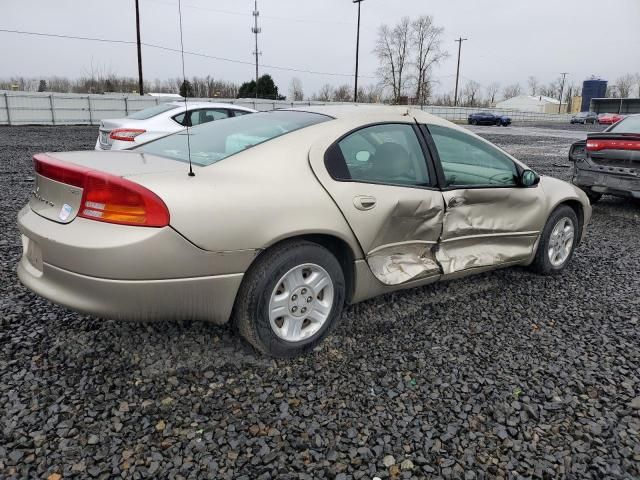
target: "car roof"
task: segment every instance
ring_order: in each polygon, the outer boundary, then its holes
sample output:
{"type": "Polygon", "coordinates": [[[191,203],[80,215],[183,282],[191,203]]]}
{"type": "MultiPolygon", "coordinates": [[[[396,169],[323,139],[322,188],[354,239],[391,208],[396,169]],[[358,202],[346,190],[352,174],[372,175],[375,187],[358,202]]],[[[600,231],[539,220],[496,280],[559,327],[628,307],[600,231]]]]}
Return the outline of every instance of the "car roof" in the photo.
{"type": "MultiPolygon", "coordinates": [[[[255,110],[251,108],[236,104],[228,103],[201,102],[195,102],[187,101],[188,109],[201,108],[226,108],[242,110],[254,112],[255,110]]],[[[184,101],[174,101],[168,103],[177,107],[184,107],[185,103],[184,101]]]]}
{"type": "Polygon", "coordinates": [[[353,104],[349,105],[298,106],[293,108],[289,108],[284,110],[299,111],[326,115],[338,119],[353,120],[362,119],[363,123],[387,120],[391,116],[408,116],[413,117],[422,123],[424,123],[447,126],[452,126],[451,122],[419,109],[411,106],[364,105],[362,104],[353,104]]]}

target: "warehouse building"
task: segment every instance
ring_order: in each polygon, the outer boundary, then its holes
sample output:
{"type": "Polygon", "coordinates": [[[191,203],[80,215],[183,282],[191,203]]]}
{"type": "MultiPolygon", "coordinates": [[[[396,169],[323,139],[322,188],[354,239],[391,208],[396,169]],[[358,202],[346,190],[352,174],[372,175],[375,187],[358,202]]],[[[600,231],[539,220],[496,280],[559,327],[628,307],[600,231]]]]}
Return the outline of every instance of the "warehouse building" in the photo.
{"type": "Polygon", "coordinates": [[[590,102],[590,110],[599,113],[616,113],[625,115],[632,114],[636,114],[640,113],[640,98],[593,98],[590,102]]]}
{"type": "Polygon", "coordinates": [[[550,97],[538,95],[534,96],[528,95],[521,95],[501,101],[496,103],[495,108],[516,110],[529,112],[546,113],[566,113],[567,109],[566,103],[560,104],[559,100],[550,97]]]}

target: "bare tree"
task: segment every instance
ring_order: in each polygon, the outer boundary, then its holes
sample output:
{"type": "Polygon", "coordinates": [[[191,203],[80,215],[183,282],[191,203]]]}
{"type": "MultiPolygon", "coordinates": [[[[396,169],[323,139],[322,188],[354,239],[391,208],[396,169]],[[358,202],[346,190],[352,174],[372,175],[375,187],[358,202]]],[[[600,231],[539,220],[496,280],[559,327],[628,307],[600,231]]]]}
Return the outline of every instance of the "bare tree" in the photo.
{"type": "Polygon", "coordinates": [[[379,28],[378,37],[374,51],[380,61],[380,65],[378,71],[384,85],[392,89],[394,103],[399,103],[400,98],[404,92],[407,81],[406,67],[408,66],[408,57],[410,46],[411,23],[409,17],[405,17],[392,29],[385,25],[383,25],[379,28]]]}
{"type": "Polygon", "coordinates": [[[416,70],[416,84],[415,97],[417,102],[424,104],[428,101],[432,88],[432,82],[429,78],[430,70],[448,56],[447,52],[442,50],[442,35],[445,30],[441,27],[434,26],[433,16],[426,15],[419,17],[411,23],[411,48],[415,53],[414,63],[416,70]]]}
{"type": "Polygon", "coordinates": [[[477,106],[479,102],[479,95],[481,90],[481,86],[477,81],[469,80],[465,85],[461,93],[463,98],[463,103],[467,106],[477,106]]]}
{"type": "Polygon", "coordinates": [[[537,78],[534,76],[529,76],[528,79],[528,83],[529,91],[531,96],[535,96],[538,92],[539,83],[537,78]]]}
{"type": "Polygon", "coordinates": [[[291,79],[289,91],[290,96],[291,100],[296,101],[300,101],[304,100],[304,96],[302,82],[299,78],[295,77],[291,79]]]}
{"type": "Polygon", "coordinates": [[[517,96],[521,94],[522,89],[520,84],[519,83],[515,83],[515,84],[508,85],[503,88],[503,96],[505,99],[509,99],[517,96]]]}
{"type": "Polygon", "coordinates": [[[617,98],[628,98],[630,95],[633,87],[636,82],[635,77],[631,74],[627,74],[622,76],[617,79],[614,86],[616,87],[617,91],[617,98]]]}
{"type": "Polygon", "coordinates": [[[337,102],[345,102],[352,101],[352,87],[347,84],[343,84],[335,89],[333,93],[333,100],[337,102]]]}
{"type": "Polygon", "coordinates": [[[496,96],[499,91],[501,85],[497,82],[492,82],[491,84],[486,87],[487,97],[488,100],[490,104],[491,105],[495,104],[496,96]]]}
{"type": "Polygon", "coordinates": [[[362,103],[380,103],[383,95],[382,87],[378,85],[374,84],[370,84],[365,87],[359,87],[358,92],[358,101],[362,103]]]}
{"type": "Polygon", "coordinates": [[[333,87],[329,84],[324,84],[317,93],[312,96],[313,100],[320,101],[324,101],[326,102],[331,101],[333,94],[333,87]]]}

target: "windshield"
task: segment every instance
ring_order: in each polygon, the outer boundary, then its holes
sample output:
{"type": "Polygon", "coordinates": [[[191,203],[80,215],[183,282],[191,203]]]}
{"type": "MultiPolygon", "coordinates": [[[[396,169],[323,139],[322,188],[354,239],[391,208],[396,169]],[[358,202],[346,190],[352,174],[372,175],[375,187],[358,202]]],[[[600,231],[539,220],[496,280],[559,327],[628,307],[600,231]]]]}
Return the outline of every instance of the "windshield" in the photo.
{"type": "Polygon", "coordinates": [[[178,106],[171,104],[165,103],[141,110],[132,114],[127,116],[126,118],[131,119],[145,120],[165,112],[178,108],[178,106]]]}
{"type": "MultiPolygon", "coordinates": [[[[211,122],[189,129],[190,150],[192,163],[202,166],[211,165],[238,152],[291,132],[332,119],[328,116],[314,113],[282,110],[245,115],[228,119],[218,122],[211,122]]],[[[179,132],[148,143],[132,150],[153,154],[185,162],[189,161],[186,130],[179,132]]]]}
{"type": "Polygon", "coordinates": [[[624,119],[615,124],[607,130],[608,132],[623,133],[640,133],[640,115],[634,115],[636,116],[631,116],[624,119]]]}

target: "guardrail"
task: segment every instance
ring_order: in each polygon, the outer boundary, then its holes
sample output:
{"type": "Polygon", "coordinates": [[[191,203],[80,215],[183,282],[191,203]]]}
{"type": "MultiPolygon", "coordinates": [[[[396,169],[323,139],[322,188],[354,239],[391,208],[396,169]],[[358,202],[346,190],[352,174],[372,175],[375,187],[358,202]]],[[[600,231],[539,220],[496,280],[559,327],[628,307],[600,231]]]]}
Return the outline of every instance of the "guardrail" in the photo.
{"type": "MultiPolygon", "coordinates": [[[[176,98],[117,94],[70,94],[0,91],[0,125],[98,125],[102,119],[124,117],[132,113],[157,104],[176,101],[176,98]]],[[[469,114],[480,110],[495,112],[510,116],[513,121],[541,121],[568,122],[571,116],[566,114],[554,114],[495,109],[484,109],[464,107],[422,106],[423,110],[451,121],[465,121],[469,114]]],[[[187,101],[231,103],[242,105],[262,111],[299,106],[337,104],[335,102],[304,101],[300,102],[275,101],[260,99],[191,98],[187,101]]]]}

